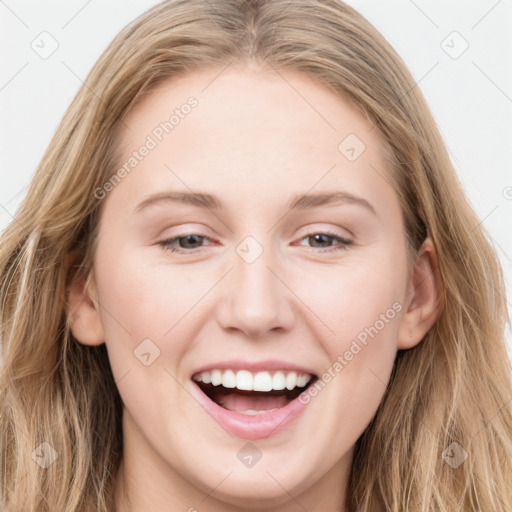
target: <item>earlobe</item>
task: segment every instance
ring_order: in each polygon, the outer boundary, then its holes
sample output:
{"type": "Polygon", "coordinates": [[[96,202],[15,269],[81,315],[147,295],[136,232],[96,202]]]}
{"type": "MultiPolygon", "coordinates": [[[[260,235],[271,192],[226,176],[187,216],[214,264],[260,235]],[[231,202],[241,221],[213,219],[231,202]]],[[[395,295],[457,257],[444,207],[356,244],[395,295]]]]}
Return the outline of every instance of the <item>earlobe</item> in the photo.
{"type": "Polygon", "coordinates": [[[90,275],[87,279],[83,277],[74,277],[67,289],[67,301],[66,312],[73,335],[79,343],[92,346],[104,344],[104,332],[101,320],[99,303],[98,303],[94,278],[90,275]]]}
{"type": "Polygon", "coordinates": [[[414,265],[409,284],[409,292],[405,301],[407,308],[400,325],[397,349],[409,349],[419,344],[428,331],[434,324],[443,309],[443,289],[437,263],[437,257],[434,246],[429,237],[423,243],[419,251],[414,265]]]}

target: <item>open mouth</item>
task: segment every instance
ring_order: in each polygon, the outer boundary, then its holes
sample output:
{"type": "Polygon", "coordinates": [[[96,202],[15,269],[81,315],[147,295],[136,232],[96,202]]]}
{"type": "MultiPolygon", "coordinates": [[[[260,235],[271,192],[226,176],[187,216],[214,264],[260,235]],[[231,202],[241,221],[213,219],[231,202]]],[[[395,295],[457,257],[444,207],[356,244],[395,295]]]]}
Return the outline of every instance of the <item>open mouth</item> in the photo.
{"type": "Polygon", "coordinates": [[[318,379],[315,375],[281,371],[273,372],[262,372],[252,373],[246,370],[235,371],[231,370],[214,370],[195,374],[192,378],[207,397],[221,407],[227,410],[250,416],[262,415],[283,408],[294,400],[318,379]]]}

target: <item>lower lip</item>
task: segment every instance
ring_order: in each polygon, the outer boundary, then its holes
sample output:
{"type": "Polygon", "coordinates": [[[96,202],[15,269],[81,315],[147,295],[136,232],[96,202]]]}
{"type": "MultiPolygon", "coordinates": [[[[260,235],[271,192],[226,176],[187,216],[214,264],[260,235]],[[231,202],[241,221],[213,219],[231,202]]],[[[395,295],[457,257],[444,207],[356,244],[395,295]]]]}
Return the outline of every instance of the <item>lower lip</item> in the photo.
{"type": "Polygon", "coordinates": [[[304,410],[307,404],[300,403],[299,396],[285,406],[275,411],[252,416],[246,415],[225,409],[214,402],[203,392],[195,382],[191,381],[193,385],[192,392],[199,402],[215,421],[219,423],[225,430],[235,436],[249,440],[255,440],[264,439],[283,431],[292,423],[293,423],[304,410]]]}

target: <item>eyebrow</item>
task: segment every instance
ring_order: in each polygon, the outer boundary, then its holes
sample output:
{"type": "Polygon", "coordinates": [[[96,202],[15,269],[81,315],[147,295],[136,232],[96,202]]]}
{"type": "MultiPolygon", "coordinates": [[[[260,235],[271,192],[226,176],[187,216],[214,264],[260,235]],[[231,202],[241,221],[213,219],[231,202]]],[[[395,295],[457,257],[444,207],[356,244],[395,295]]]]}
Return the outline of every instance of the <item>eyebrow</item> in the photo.
{"type": "MultiPolygon", "coordinates": [[[[288,210],[305,210],[315,208],[345,204],[353,204],[361,206],[370,211],[372,214],[377,215],[376,211],[369,201],[361,197],[345,191],[336,191],[332,192],[323,192],[300,194],[293,196],[288,204],[288,210]]],[[[224,209],[223,205],[219,198],[211,194],[200,192],[161,192],[148,197],[135,208],[134,212],[138,212],[152,205],[160,203],[171,203],[176,202],[213,210],[220,210],[224,209]]]]}

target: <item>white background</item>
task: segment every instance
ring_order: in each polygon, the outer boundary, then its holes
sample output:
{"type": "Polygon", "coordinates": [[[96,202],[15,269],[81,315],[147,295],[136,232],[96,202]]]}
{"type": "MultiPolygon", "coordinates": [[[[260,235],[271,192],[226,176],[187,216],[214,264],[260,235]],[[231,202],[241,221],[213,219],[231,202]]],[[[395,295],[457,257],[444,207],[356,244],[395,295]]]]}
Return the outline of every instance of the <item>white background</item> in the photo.
{"type": "MultiPolygon", "coordinates": [[[[430,106],[471,203],[493,239],[505,272],[507,282],[509,310],[512,315],[512,228],[512,34],[512,0],[443,1],[439,0],[348,0],[349,4],[356,8],[378,28],[403,58],[417,81],[430,106]],[[467,46],[467,50],[454,59],[467,46]]],[[[98,57],[122,27],[157,2],[150,0],[127,1],[71,0],[66,1],[0,0],[0,45],[2,58],[0,73],[0,230],[4,229],[14,214],[40,159],[67,107],[98,57]],[[40,41],[40,37],[53,38],[59,46],[52,55],[44,60],[30,47],[40,41]],[[39,36],[46,31],[52,36],[39,36]]],[[[509,349],[512,355],[512,335],[507,329],[509,349]]],[[[53,43],[46,39],[46,49],[53,43]]]]}

